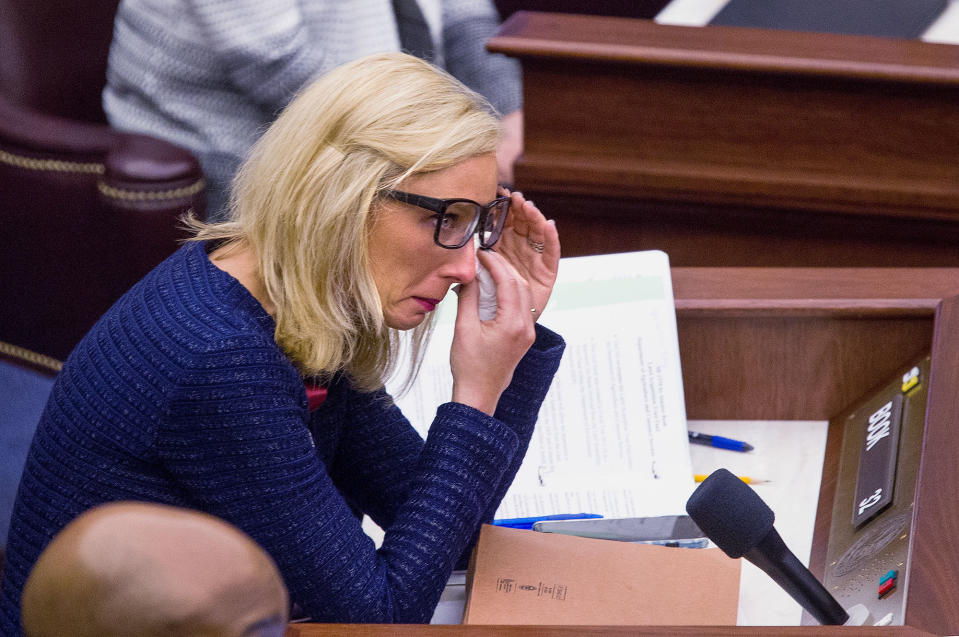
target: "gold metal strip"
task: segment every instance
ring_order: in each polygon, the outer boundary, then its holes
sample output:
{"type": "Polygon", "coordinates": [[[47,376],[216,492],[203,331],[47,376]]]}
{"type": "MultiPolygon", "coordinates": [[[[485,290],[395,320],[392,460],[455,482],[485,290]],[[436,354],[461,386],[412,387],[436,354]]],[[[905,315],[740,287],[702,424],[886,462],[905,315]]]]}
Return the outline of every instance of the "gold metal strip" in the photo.
{"type": "Polygon", "coordinates": [[[0,162],[20,168],[43,171],[100,174],[104,174],[104,164],[95,162],[76,162],[48,159],[40,159],[16,154],[0,149],[0,162]]]}
{"type": "Polygon", "coordinates": [[[63,368],[63,363],[56,359],[0,340],[0,353],[48,370],[54,373],[58,373],[63,368]]]}
{"type": "Polygon", "coordinates": [[[154,201],[190,197],[201,191],[205,186],[205,181],[200,179],[186,187],[160,191],[143,191],[124,189],[114,187],[107,184],[102,181],[98,182],[98,188],[102,195],[110,198],[128,201],[154,201]]]}

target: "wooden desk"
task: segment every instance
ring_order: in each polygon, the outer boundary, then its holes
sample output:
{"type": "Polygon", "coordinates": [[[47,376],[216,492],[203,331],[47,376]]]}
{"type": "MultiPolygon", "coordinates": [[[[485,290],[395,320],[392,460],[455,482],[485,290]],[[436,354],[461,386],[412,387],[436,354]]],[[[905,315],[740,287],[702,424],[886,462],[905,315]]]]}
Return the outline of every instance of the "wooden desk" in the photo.
{"type": "MultiPolygon", "coordinates": [[[[959,634],[959,564],[936,551],[959,540],[959,502],[951,495],[959,481],[959,463],[954,462],[957,444],[951,437],[953,415],[959,411],[959,299],[959,269],[674,268],[673,276],[688,416],[693,418],[804,420],[831,418],[932,346],[935,334],[923,457],[913,529],[917,556],[909,577],[906,623],[913,628],[854,628],[856,635],[919,635],[918,627],[934,634],[959,634]],[[949,299],[936,314],[942,299],[949,299]]],[[[847,635],[842,627],[632,627],[328,626],[311,624],[291,626],[289,634],[303,637],[330,635],[478,635],[489,636],[644,635],[847,635]]],[[[830,429],[811,563],[813,571],[822,576],[831,507],[825,507],[835,488],[840,431],[830,429]]]]}
{"type": "Polygon", "coordinates": [[[674,266],[862,266],[959,265],[959,162],[955,161],[959,126],[959,47],[913,41],[725,27],[677,27],[636,19],[520,11],[507,20],[487,48],[519,58],[524,72],[525,152],[515,166],[516,184],[559,224],[566,256],[653,248],[667,251],[674,266]]]}
{"type": "MultiPolygon", "coordinates": [[[[286,637],[363,637],[412,636],[439,637],[455,635],[466,637],[568,637],[633,636],[666,637],[680,635],[720,637],[724,636],[745,635],[785,637],[806,637],[810,635],[843,637],[850,634],[849,628],[837,627],[800,628],[796,627],[758,627],[748,628],[726,627],[619,627],[613,626],[591,627],[584,626],[566,627],[526,626],[455,626],[320,624],[293,624],[287,629],[286,637]]],[[[867,637],[918,637],[930,634],[908,627],[896,627],[874,628],[854,628],[856,636],[867,637]]]]}

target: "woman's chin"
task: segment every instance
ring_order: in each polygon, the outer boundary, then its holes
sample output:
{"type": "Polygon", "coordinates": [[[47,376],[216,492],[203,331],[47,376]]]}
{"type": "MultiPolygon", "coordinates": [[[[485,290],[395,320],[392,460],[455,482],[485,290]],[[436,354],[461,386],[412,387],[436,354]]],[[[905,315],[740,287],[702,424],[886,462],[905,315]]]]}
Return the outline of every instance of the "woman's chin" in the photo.
{"type": "Polygon", "coordinates": [[[384,317],[385,324],[390,328],[402,331],[413,329],[422,324],[428,314],[425,312],[407,313],[401,315],[393,316],[388,315],[384,317]]]}

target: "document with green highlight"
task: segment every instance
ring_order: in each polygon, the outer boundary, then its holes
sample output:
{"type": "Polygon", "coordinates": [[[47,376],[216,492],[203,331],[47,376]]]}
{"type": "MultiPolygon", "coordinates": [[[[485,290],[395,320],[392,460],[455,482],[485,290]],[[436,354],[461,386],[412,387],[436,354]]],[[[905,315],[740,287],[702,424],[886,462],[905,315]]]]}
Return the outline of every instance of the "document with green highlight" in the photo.
{"type": "MultiPolygon", "coordinates": [[[[684,503],[694,488],[688,443],[678,340],[668,256],[659,250],[561,259],[557,284],[539,322],[563,336],[567,344],[563,360],[545,401],[526,458],[495,517],[508,518],[576,512],[598,513],[606,517],[632,517],[684,513],[684,503]]],[[[448,357],[457,303],[454,294],[438,306],[435,331],[416,383],[407,394],[396,399],[402,411],[424,436],[437,406],[450,399],[452,384],[448,357]]]]}

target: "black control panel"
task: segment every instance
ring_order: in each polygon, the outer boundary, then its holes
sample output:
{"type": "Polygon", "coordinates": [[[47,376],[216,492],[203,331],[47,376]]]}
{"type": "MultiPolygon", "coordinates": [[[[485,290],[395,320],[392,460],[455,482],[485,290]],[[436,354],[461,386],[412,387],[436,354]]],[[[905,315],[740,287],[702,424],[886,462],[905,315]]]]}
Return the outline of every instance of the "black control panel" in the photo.
{"type": "MultiPolygon", "coordinates": [[[[857,425],[863,429],[859,453],[858,471],[854,501],[852,522],[854,527],[858,529],[881,513],[893,500],[902,415],[903,397],[901,393],[894,393],[882,406],[868,415],[864,413],[862,419],[857,425]]],[[[848,426],[855,426],[852,422],[848,426]]]]}
{"type": "Polygon", "coordinates": [[[844,608],[861,603],[870,610],[872,621],[890,625],[903,625],[905,610],[905,590],[908,585],[911,529],[924,425],[930,357],[924,358],[904,368],[884,386],[831,422],[831,427],[842,427],[843,438],[836,492],[834,499],[823,583],[844,608]]]}

